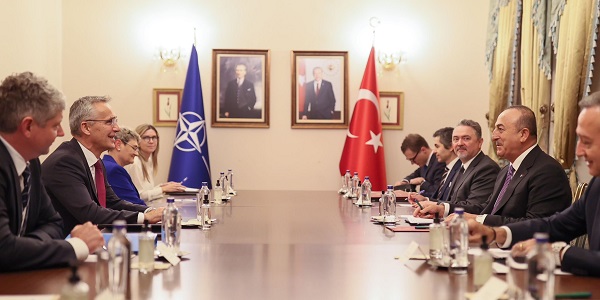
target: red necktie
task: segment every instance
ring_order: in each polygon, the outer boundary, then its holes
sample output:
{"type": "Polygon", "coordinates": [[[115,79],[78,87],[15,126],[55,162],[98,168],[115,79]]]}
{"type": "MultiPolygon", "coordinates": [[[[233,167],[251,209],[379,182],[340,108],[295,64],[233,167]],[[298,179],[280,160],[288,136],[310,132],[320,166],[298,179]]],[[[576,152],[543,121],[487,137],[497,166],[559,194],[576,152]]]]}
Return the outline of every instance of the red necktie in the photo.
{"type": "Polygon", "coordinates": [[[95,181],[98,199],[99,202],[102,207],[106,207],[106,190],[102,164],[100,160],[99,160],[94,164],[95,168],[95,181]]]}

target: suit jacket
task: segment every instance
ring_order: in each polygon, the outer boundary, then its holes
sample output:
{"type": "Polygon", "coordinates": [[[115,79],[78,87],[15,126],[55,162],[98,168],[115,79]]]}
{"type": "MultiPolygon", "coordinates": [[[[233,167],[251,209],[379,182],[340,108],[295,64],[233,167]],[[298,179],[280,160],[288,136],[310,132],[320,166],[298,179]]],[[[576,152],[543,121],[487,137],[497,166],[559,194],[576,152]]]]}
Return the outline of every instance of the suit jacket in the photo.
{"type": "Polygon", "coordinates": [[[316,94],[315,87],[315,80],[308,82],[305,86],[305,100],[303,113],[310,119],[332,119],[336,101],[331,82],[322,79],[318,95],[316,94]]]}
{"type": "MultiPolygon", "coordinates": [[[[462,167],[462,163],[459,159],[448,172],[447,178],[442,187],[437,189],[436,191],[433,195],[432,198],[442,201],[447,201],[449,198],[452,185],[453,181],[454,180],[457,173],[460,169],[462,167]]],[[[440,179],[443,180],[443,177],[440,179]]]]}
{"type": "Polygon", "coordinates": [[[563,271],[570,272],[577,275],[596,276],[600,276],[600,183],[596,177],[592,178],[584,195],[565,210],[552,216],[540,219],[533,219],[506,225],[512,231],[512,239],[511,246],[521,241],[531,238],[535,232],[548,232],[549,236],[550,242],[561,241],[568,242],[575,238],[587,233],[589,240],[589,250],[577,247],[571,247],[564,253],[561,268],[563,271]]]}
{"type": "Polygon", "coordinates": [[[506,178],[509,166],[502,169],[496,181],[493,192],[487,202],[487,206],[483,209],[482,214],[488,214],[483,223],[490,226],[498,226],[525,220],[546,217],[563,210],[571,205],[572,195],[568,179],[561,165],[553,158],[541,150],[540,146],[536,146],[526,156],[514,175],[498,205],[497,211],[492,215],[494,205],[506,178]]]}
{"type": "Polygon", "coordinates": [[[17,236],[21,226],[23,206],[21,200],[21,191],[20,180],[11,157],[4,144],[0,140],[0,272],[59,266],[65,266],[71,261],[77,260],[74,249],[64,238],[62,223],[62,219],[53,206],[43,187],[41,177],[41,168],[39,159],[30,160],[30,196],[27,222],[24,235],[21,237],[17,236]]]}
{"type": "MultiPolygon", "coordinates": [[[[424,190],[423,196],[428,197],[432,197],[437,190],[441,181],[445,166],[446,163],[438,162],[436,155],[434,153],[429,160],[427,169],[426,171],[424,167],[420,167],[410,174],[404,178],[404,179],[409,181],[414,178],[422,177],[426,180],[420,187],[421,190],[424,190]]],[[[413,185],[413,191],[416,186],[413,185]]]]}
{"type": "MultiPolygon", "coordinates": [[[[455,207],[463,207],[467,213],[479,214],[485,206],[486,202],[493,190],[495,181],[500,170],[499,165],[481,151],[473,160],[460,178],[453,183],[450,199],[450,212],[453,212],[455,207]]],[[[461,173],[458,171],[457,176],[461,173]]]]}
{"type": "Polygon", "coordinates": [[[222,113],[229,112],[229,117],[238,118],[252,118],[252,111],[256,102],[256,94],[254,86],[255,84],[245,79],[240,86],[237,85],[237,78],[228,83],[225,93],[224,102],[224,109],[222,109],[222,113]]]}
{"type": "Polygon", "coordinates": [[[138,212],[143,212],[148,207],[130,203],[119,198],[114,192],[106,179],[106,172],[104,172],[106,191],[106,208],[100,206],[97,196],[94,180],[82,150],[74,137],[72,140],[62,143],[44,162],[42,166],[43,172],[43,182],[54,206],[64,219],[65,233],[70,232],[75,225],[90,221],[94,224],[106,224],[118,219],[122,219],[133,224],[137,223],[138,212]]]}
{"type": "Polygon", "coordinates": [[[106,171],[108,181],[116,195],[120,198],[135,204],[146,205],[146,203],[141,199],[137,190],[130,176],[127,171],[116,162],[114,158],[110,155],[104,155],[103,161],[106,171]]]}

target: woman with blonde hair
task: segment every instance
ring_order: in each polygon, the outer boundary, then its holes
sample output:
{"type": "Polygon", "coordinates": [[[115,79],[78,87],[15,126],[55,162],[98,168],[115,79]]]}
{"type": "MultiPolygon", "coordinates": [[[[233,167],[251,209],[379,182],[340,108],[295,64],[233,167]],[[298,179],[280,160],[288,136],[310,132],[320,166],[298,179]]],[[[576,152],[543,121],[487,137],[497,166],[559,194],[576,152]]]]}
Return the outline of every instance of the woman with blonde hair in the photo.
{"type": "Polygon", "coordinates": [[[154,177],[157,173],[158,169],[158,164],[157,160],[159,148],[159,137],[158,132],[155,127],[149,124],[142,124],[137,127],[136,130],[140,137],[140,143],[139,154],[134,160],[133,164],[124,167],[129,173],[140,195],[140,198],[146,201],[150,201],[162,198],[164,193],[175,192],[181,192],[185,190],[185,186],[178,182],[169,182],[158,185],[154,184],[154,177]]]}

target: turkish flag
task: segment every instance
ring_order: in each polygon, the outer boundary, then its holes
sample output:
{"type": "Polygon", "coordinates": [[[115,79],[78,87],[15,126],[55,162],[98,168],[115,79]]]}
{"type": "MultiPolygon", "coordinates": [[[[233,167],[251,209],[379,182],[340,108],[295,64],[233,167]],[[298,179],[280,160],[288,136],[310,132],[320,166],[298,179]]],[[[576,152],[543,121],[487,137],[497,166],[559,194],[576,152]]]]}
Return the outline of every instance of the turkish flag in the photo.
{"type": "Polygon", "coordinates": [[[355,104],[339,166],[341,176],[345,173],[346,169],[352,172],[358,172],[360,177],[370,176],[373,191],[379,191],[387,189],[384,149],[383,145],[382,126],[380,116],[380,110],[379,95],[377,86],[376,71],[374,53],[374,49],[372,47],[367,63],[361,84],[356,104],[355,104]]]}

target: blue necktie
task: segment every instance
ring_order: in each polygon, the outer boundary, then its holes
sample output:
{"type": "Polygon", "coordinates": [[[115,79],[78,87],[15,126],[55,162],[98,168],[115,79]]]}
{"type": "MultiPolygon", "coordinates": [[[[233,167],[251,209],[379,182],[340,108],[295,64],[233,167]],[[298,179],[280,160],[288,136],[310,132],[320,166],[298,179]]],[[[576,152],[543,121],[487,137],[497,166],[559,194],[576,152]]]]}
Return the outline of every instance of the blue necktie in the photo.
{"type": "Polygon", "coordinates": [[[509,169],[506,178],[496,201],[493,208],[492,213],[493,214],[497,213],[498,206],[502,198],[506,191],[509,184],[513,177],[515,169],[510,164],[509,169]]]}

